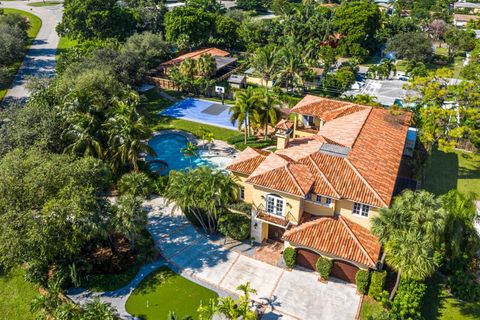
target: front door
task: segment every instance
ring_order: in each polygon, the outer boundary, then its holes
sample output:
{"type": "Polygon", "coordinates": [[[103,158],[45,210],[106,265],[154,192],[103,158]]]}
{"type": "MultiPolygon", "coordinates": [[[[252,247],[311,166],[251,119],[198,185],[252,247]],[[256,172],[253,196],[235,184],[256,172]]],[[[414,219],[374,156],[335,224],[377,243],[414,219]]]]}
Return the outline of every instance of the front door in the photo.
{"type": "Polygon", "coordinates": [[[285,231],[286,230],[282,228],[274,225],[269,224],[268,227],[268,239],[280,242],[284,242],[280,239],[282,238],[285,231]]]}

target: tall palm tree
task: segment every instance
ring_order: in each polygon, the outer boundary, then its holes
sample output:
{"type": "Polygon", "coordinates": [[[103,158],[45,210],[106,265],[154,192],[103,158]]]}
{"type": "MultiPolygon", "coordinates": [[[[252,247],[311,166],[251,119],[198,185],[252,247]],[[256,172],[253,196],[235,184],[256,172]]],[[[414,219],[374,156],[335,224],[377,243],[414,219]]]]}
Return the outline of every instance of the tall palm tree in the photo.
{"type": "Polygon", "coordinates": [[[424,191],[415,192],[407,190],[396,198],[390,208],[382,208],[379,215],[372,218],[371,230],[379,239],[384,251],[383,261],[386,256],[386,260],[397,272],[397,280],[391,295],[392,299],[398,287],[402,273],[405,277],[418,280],[422,280],[432,274],[438,266],[436,255],[440,248],[444,227],[445,215],[434,195],[424,191]]]}
{"type": "Polygon", "coordinates": [[[191,142],[187,142],[187,143],[186,147],[182,148],[181,151],[184,155],[185,157],[189,158],[190,164],[190,169],[192,166],[192,158],[198,155],[198,148],[195,144],[191,142]]]}
{"type": "Polygon", "coordinates": [[[196,73],[197,75],[207,79],[211,78],[216,72],[216,63],[215,59],[212,55],[208,54],[202,54],[198,60],[197,59],[195,67],[196,73]]]}
{"type": "Polygon", "coordinates": [[[196,70],[196,61],[188,58],[181,62],[178,68],[179,73],[184,77],[189,78],[189,79],[193,78],[196,70]]]}
{"type": "Polygon", "coordinates": [[[114,224],[118,233],[119,232],[125,234],[130,242],[131,248],[135,249],[137,237],[146,226],[147,222],[147,213],[142,209],[142,199],[131,194],[127,194],[119,197],[118,200],[114,220],[114,224]]]}
{"type": "Polygon", "coordinates": [[[247,87],[247,90],[238,91],[235,96],[236,100],[234,105],[229,108],[229,111],[231,115],[230,120],[233,124],[237,122],[238,129],[241,130],[243,124],[245,136],[245,145],[247,142],[247,134],[250,134],[251,123],[257,121],[257,123],[259,118],[257,109],[259,105],[261,98],[257,91],[252,87],[247,87]]]}
{"type": "Polygon", "coordinates": [[[108,138],[108,158],[112,168],[115,171],[126,163],[130,163],[133,167],[135,171],[139,171],[138,161],[141,153],[147,153],[156,156],[155,151],[150,147],[146,141],[151,135],[151,129],[147,126],[146,119],[141,115],[137,111],[138,100],[130,101],[114,100],[115,108],[109,113],[109,117],[103,125],[108,138]]]}
{"type": "Polygon", "coordinates": [[[278,100],[272,93],[265,89],[261,91],[262,99],[259,105],[258,112],[260,124],[264,124],[264,140],[267,140],[268,129],[268,125],[275,126],[278,122],[279,118],[281,117],[281,113],[277,106],[278,100]]]}
{"type": "Polygon", "coordinates": [[[99,123],[95,116],[89,113],[74,113],[66,118],[66,122],[70,123],[62,135],[62,138],[71,143],[66,147],[65,152],[77,154],[84,156],[91,156],[103,159],[104,155],[103,145],[101,139],[101,134],[99,131],[99,123]]]}
{"type": "Polygon", "coordinates": [[[308,69],[307,67],[298,53],[298,50],[291,44],[281,50],[279,60],[280,66],[278,71],[276,77],[279,81],[286,84],[287,91],[293,90],[297,90],[304,87],[306,73],[308,69]]]}
{"type": "Polygon", "coordinates": [[[265,87],[268,88],[268,83],[273,77],[276,73],[278,69],[279,65],[278,56],[278,50],[276,46],[272,45],[267,45],[256,50],[250,61],[250,65],[255,69],[255,72],[259,74],[262,78],[264,82],[265,87]]]}

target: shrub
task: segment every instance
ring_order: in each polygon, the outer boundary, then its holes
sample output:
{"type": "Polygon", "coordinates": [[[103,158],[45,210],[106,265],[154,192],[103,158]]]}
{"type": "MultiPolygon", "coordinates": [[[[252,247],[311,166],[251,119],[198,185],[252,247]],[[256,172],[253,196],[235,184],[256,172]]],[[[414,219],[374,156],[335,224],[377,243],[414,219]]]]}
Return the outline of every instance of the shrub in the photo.
{"type": "Polygon", "coordinates": [[[399,318],[402,319],[421,319],[421,313],[422,301],[425,294],[426,289],[426,285],[424,283],[413,280],[402,280],[396,294],[391,307],[391,312],[399,318]]]}
{"type": "Polygon", "coordinates": [[[229,206],[232,210],[236,210],[244,213],[250,215],[252,211],[252,204],[243,201],[239,201],[234,203],[229,206]]]}
{"type": "Polygon", "coordinates": [[[317,272],[319,272],[322,279],[327,280],[331,273],[333,265],[333,263],[330,259],[323,257],[319,257],[319,258],[316,263],[316,268],[317,272]]]}
{"type": "Polygon", "coordinates": [[[25,272],[25,279],[30,282],[42,285],[46,285],[48,278],[48,265],[45,263],[41,261],[32,261],[30,262],[29,262],[25,272]]]}
{"type": "Polygon", "coordinates": [[[121,194],[131,194],[137,196],[145,197],[149,195],[151,191],[150,186],[151,183],[149,177],[144,173],[131,172],[131,173],[124,174],[121,178],[118,183],[118,189],[121,194]]]}
{"type": "Polygon", "coordinates": [[[296,260],[296,251],[295,249],[291,247],[287,247],[283,252],[283,258],[286,266],[291,269],[292,268],[294,267],[296,260]]]}
{"type": "Polygon", "coordinates": [[[243,141],[241,142],[235,143],[235,148],[241,151],[242,151],[248,147],[259,149],[265,148],[266,147],[271,146],[274,144],[273,140],[269,140],[265,141],[264,140],[261,140],[257,141],[247,142],[247,144],[246,145],[243,141]]]}
{"type": "Polygon", "coordinates": [[[357,289],[359,293],[366,294],[368,291],[368,289],[370,274],[368,270],[358,270],[355,277],[357,289]]]}
{"type": "Polygon", "coordinates": [[[459,299],[472,302],[480,300],[480,287],[476,281],[475,276],[471,273],[458,270],[448,279],[448,285],[451,290],[452,294],[459,299]]]}
{"type": "Polygon", "coordinates": [[[248,216],[241,214],[232,212],[228,212],[224,216],[219,219],[218,230],[224,235],[240,241],[248,239],[250,235],[251,220],[248,216]]]}
{"type": "Polygon", "coordinates": [[[378,296],[383,292],[385,284],[387,274],[386,271],[376,271],[372,273],[369,290],[368,293],[369,296],[375,298],[376,300],[378,296]]]}
{"type": "Polygon", "coordinates": [[[154,181],[153,179],[152,186],[153,192],[154,192],[159,195],[162,195],[166,190],[168,186],[169,178],[168,174],[164,176],[158,176],[154,181]]]}
{"type": "MultiPolygon", "coordinates": [[[[240,134],[227,139],[227,143],[233,145],[237,143],[244,142],[245,140],[244,134],[240,134]]],[[[254,136],[249,136],[251,137],[247,137],[247,142],[251,142],[256,141],[257,138],[254,136]]]]}

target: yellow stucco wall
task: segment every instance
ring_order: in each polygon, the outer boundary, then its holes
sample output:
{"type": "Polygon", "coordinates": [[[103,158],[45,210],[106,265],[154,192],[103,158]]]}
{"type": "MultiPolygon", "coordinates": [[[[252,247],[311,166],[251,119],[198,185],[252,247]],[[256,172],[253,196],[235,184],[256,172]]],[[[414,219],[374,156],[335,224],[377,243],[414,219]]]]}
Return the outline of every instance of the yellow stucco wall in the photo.
{"type": "Polygon", "coordinates": [[[352,215],[353,206],[354,202],[347,200],[343,199],[336,202],[335,211],[337,213],[366,228],[370,229],[370,219],[378,214],[378,208],[370,207],[369,217],[363,217],[356,215],[352,215]]]}
{"type": "Polygon", "coordinates": [[[333,216],[335,212],[335,200],[332,199],[332,203],[331,207],[329,207],[323,206],[312,201],[304,200],[304,211],[311,214],[315,215],[324,216],[333,216]]]}
{"type": "Polygon", "coordinates": [[[246,179],[248,178],[248,176],[239,174],[237,173],[232,173],[232,174],[235,178],[236,183],[240,186],[242,186],[245,190],[245,197],[244,201],[248,203],[252,203],[253,191],[253,187],[251,184],[245,183],[246,179]]]}
{"type": "Polygon", "coordinates": [[[288,194],[276,191],[272,191],[268,189],[256,186],[253,186],[253,193],[252,202],[255,207],[266,208],[266,195],[272,193],[281,196],[285,201],[284,214],[289,221],[293,224],[297,224],[300,220],[303,209],[301,198],[288,194]]]}

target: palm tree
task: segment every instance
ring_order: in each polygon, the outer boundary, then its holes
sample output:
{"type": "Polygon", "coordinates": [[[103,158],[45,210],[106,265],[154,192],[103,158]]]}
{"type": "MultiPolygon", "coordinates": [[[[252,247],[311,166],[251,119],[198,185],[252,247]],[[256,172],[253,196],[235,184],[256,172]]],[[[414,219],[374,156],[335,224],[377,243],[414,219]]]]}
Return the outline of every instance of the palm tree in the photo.
{"type": "Polygon", "coordinates": [[[138,161],[141,153],[147,153],[156,156],[155,151],[150,147],[146,141],[151,135],[151,129],[147,126],[146,119],[137,112],[138,100],[128,101],[114,100],[115,108],[109,113],[109,117],[103,125],[108,137],[108,158],[112,168],[115,171],[128,162],[132,165],[135,171],[139,171],[138,161]]]}
{"type": "Polygon", "coordinates": [[[114,219],[114,224],[117,231],[127,236],[133,250],[135,249],[137,235],[141,233],[146,226],[147,222],[147,213],[142,209],[142,199],[131,194],[126,194],[118,198],[117,206],[114,219]]]}
{"type": "Polygon", "coordinates": [[[305,75],[307,71],[307,67],[303,61],[298,53],[298,50],[291,44],[281,50],[279,59],[280,67],[276,75],[277,79],[281,82],[284,82],[286,85],[287,91],[292,90],[297,90],[304,87],[304,83],[305,75]]]}
{"type": "Polygon", "coordinates": [[[197,311],[199,318],[199,320],[211,320],[218,311],[217,304],[217,300],[215,299],[209,299],[208,303],[204,305],[202,302],[197,310],[197,311]]]}
{"type": "Polygon", "coordinates": [[[276,73],[278,69],[278,51],[275,45],[267,45],[256,50],[250,61],[250,65],[254,68],[256,73],[260,75],[265,83],[265,87],[268,88],[268,83],[276,73]]]}
{"type": "Polygon", "coordinates": [[[213,143],[215,139],[214,138],[214,134],[212,132],[209,132],[205,133],[204,139],[208,144],[208,149],[210,152],[210,148],[213,143]]]}
{"type": "Polygon", "coordinates": [[[260,102],[261,98],[258,93],[255,89],[248,86],[246,90],[238,91],[235,96],[236,100],[234,105],[228,109],[231,115],[230,119],[233,125],[237,120],[237,126],[240,131],[243,124],[245,136],[245,145],[247,142],[247,133],[250,134],[251,122],[254,122],[259,119],[257,109],[260,102]]]}
{"type": "Polygon", "coordinates": [[[70,144],[66,147],[65,152],[77,154],[84,156],[93,156],[102,159],[104,155],[103,147],[99,130],[99,123],[95,116],[89,113],[75,113],[68,116],[65,122],[70,123],[67,129],[62,133],[62,138],[70,142],[70,144]]]}
{"type": "Polygon", "coordinates": [[[181,149],[181,151],[184,155],[185,157],[189,158],[190,164],[190,169],[192,166],[192,158],[198,155],[198,148],[195,144],[191,142],[187,142],[187,143],[186,147],[181,149]]]}
{"type": "Polygon", "coordinates": [[[216,63],[215,59],[212,55],[208,54],[202,54],[198,60],[197,59],[195,67],[196,73],[197,75],[207,79],[211,78],[216,72],[216,63]]]}
{"type": "Polygon", "coordinates": [[[397,280],[391,295],[392,299],[398,287],[402,274],[409,279],[423,280],[434,272],[438,266],[436,255],[440,248],[444,225],[444,212],[433,195],[425,191],[414,192],[407,190],[395,199],[393,205],[389,208],[382,208],[379,215],[372,218],[371,230],[379,239],[384,251],[382,263],[386,256],[387,261],[397,272],[397,280]]]}
{"type": "Polygon", "coordinates": [[[178,68],[179,73],[184,77],[190,79],[194,77],[195,72],[196,68],[196,64],[195,60],[191,59],[188,58],[181,62],[178,68]]]}
{"type": "Polygon", "coordinates": [[[268,127],[269,123],[272,127],[277,124],[280,117],[281,117],[281,113],[277,106],[278,101],[276,97],[266,89],[261,91],[263,98],[260,102],[260,106],[258,110],[259,119],[260,123],[264,125],[264,140],[267,140],[268,127]]]}

